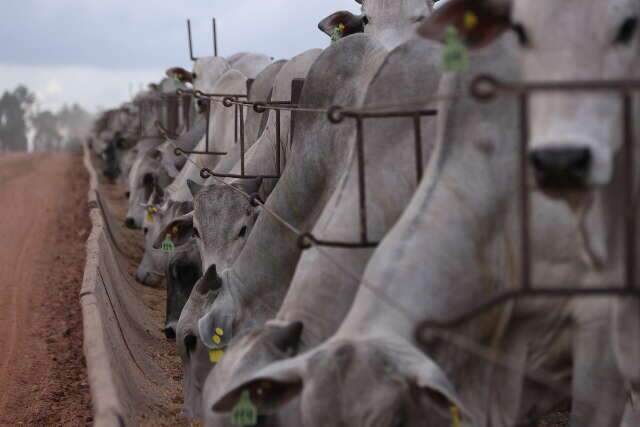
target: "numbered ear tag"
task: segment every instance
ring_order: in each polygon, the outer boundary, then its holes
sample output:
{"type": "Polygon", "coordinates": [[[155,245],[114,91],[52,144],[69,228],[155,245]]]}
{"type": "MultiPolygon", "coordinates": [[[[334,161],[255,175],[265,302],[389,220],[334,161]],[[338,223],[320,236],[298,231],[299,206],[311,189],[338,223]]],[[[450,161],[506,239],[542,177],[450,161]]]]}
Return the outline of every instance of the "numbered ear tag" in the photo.
{"type": "Polygon", "coordinates": [[[443,53],[443,66],[446,72],[463,72],[469,69],[469,60],[467,48],[461,40],[455,27],[451,26],[448,26],[445,33],[445,45],[443,53]]]}
{"type": "Polygon", "coordinates": [[[341,23],[334,28],[334,29],[331,35],[331,39],[332,43],[334,43],[338,41],[343,37],[345,29],[345,25],[341,23]]]}
{"type": "Polygon", "coordinates": [[[147,212],[147,216],[146,218],[148,222],[154,222],[154,218],[153,213],[151,209],[148,209],[147,212]]]}
{"type": "Polygon", "coordinates": [[[458,408],[454,405],[450,405],[450,412],[452,420],[452,427],[461,427],[461,422],[458,408]]]}
{"type": "Polygon", "coordinates": [[[257,425],[257,409],[251,401],[249,391],[242,391],[240,399],[233,409],[232,416],[232,424],[239,427],[252,426],[257,425]]]}
{"type": "Polygon", "coordinates": [[[209,350],[209,358],[211,363],[219,363],[222,358],[224,355],[224,350],[219,349],[215,349],[213,350],[209,350]]]}
{"type": "Polygon", "coordinates": [[[167,234],[161,246],[162,251],[168,254],[173,253],[175,250],[175,246],[169,234],[167,234]]]}

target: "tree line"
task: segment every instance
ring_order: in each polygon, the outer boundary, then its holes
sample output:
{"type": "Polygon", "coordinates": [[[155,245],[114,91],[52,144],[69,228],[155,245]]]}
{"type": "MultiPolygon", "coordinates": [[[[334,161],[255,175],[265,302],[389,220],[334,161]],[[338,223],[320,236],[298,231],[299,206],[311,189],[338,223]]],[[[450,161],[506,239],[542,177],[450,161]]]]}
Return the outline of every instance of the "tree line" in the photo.
{"type": "Polygon", "coordinates": [[[19,85],[12,91],[6,90],[0,98],[0,151],[27,151],[30,146],[36,151],[49,151],[72,150],[80,147],[91,126],[92,116],[78,104],[66,105],[56,112],[38,109],[37,96],[24,85],[19,85]]]}

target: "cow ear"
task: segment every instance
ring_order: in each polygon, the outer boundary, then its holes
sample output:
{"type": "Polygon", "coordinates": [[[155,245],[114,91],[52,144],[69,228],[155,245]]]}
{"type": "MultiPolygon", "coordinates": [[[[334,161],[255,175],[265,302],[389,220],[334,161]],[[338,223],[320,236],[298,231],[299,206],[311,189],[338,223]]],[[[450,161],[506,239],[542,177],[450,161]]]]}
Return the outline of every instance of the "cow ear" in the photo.
{"type": "Polygon", "coordinates": [[[424,397],[429,399],[430,403],[449,413],[451,408],[455,408],[457,413],[465,417],[469,417],[469,413],[465,408],[456,392],[454,387],[442,369],[431,359],[412,346],[407,346],[407,351],[397,352],[396,356],[390,355],[391,360],[394,360],[398,370],[412,384],[418,388],[424,397]],[[399,353],[402,360],[397,360],[399,353]]]}
{"type": "MultiPolygon", "coordinates": [[[[294,358],[286,359],[276,362],[260,370],[239,385],[224,393],[214,400],[212,410],[218,412],[231,412],[244,392],[249,392],[252,403],[257,407],[259,413],[268,414],[275,412],[302,392],[304,385],[304,375],[310,355],[306,354],[294,358]]],[[[309,352],[314,355],[317,350],[309,352]]]]}
{"type": "Polygon", "coordinates": [[[471,49],[481,48],[489,44],[511,27],[509,3],[492,4],[490,0],[450,0],[440,7],[435,8],[433,12],[418,29],[418,34],[423,37],[441,42],[445,41],[445,32],[450,26],[454,27],[464,43],[471,49]]]}
{"type": "Polygon", "coordinates": [[[180,67],[174,67],[167,70],[166,73],[167,77],[176,79],[184,83],[193,83],[194,77],[192,73],[180,67]]]}
{"type": "Polygon", "coordinates": [[[352,34],[364,32],[364,23],[362,15],[354,15],[350,12],[346,11],[339,11],[323,19],[318,25],[319,29],[330,37],[334,36],[334,31],[341,25],[345,27],[341,34],[341,37],[345,37],[352,34]]]}
{"type": "Polygon", "coordinates": [[[167,225],[158,236],[153,245],[154,249],[160,249],[164,240],[168,236],[170,236],[173,243],[176,247],[186,244],[193,235],[193,211],[187,214],[177,218],[167,225]]]}

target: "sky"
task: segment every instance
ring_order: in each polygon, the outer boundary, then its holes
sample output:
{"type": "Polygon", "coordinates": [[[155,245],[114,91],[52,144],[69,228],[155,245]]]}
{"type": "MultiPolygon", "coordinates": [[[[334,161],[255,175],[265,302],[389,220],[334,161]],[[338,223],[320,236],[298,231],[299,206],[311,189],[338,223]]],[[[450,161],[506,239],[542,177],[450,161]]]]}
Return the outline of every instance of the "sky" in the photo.
{"type": "Polygon", "coordinates": [[[72,0],[7,0],[3,2],[0,22],[0,92],[13,89],[23,83],[37,94],[40,108],[56,110],[65,104],[78,103],[93,112],[112,107],[129,99],[133,93],[148,83],[162,78],[166,69],[175,66],[191,69],[185,19],[191,18],[195,56],[209,56],[213,54],[211,18],[217,18],[219,56],[227,56],[242,51],[268,54],[278,59],[291,57],[307,49],[328,46],[329,38],[317,29],[317,22],[337,10],[359,11],[360,6],[353,0],[72,0]]]}

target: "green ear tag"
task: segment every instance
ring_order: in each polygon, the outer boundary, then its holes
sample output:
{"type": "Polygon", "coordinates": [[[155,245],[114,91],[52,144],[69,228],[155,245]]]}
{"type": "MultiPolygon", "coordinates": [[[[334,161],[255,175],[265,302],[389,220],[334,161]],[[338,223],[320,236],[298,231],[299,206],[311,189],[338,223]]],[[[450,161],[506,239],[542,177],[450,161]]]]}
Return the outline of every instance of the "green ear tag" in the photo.
{"type": "Polygon", "coordinates": [[[463,72],[469,69],[469,59],[468,52],[466,47],[460,38],[457,29],[451,25],[447,27],[445,34],[445,45],[443,53],[443,66],[445,71],[452,72],[463,72]]]}
{"type": "Polygon", "coordinates": [[[174,252],[175,248],[175,246],[169,234],[167,234],[161,246],[162,251],[168,254],[174,252]]]}
{"type": "Polygon", "coordinates": [[[335,27],[331,35],[331,38],[332,44],[340,40],[343,36],[345,28],[344,24],[341,23],[335,27]]]}
{"type": "Polygon", "coordinates": [[[239,427],[252,426],[257,425],[257,410],[251,401],[249,391],[242,391],[240,399],[233,409],[232,416],[232,424],[239,427]]]}

